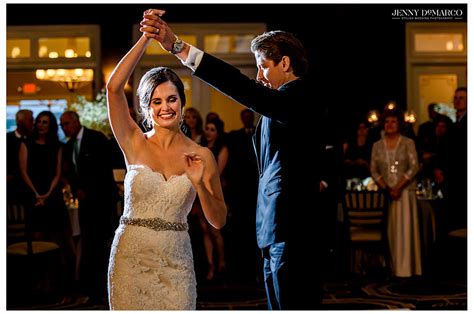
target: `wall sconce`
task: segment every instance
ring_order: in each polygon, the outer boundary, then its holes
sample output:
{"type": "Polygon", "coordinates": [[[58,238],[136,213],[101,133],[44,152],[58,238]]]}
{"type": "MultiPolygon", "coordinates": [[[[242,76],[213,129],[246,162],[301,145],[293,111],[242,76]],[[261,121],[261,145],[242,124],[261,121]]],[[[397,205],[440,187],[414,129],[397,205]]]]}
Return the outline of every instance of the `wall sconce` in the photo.
{"type": "Polygon", "coordinates": [[[68,91],[73,92],[87,84],[93,81],[94,75],[94,71],[91,69],[87,69],[78,68],[74,69],[36,69],[36,77],[38,80],[55,82],[66,88],[68,91]]]}
{"type": "Polygon", "coordinates": [[[385,106],[384,110],[386,110],[384,111],[390,110],[388,111],[396,109],[397,105],[396,107],[396,102],[394,101],[389,101],[385,106]]]}
{"type": "Polygon", "coordinates": [[[404,114],[404,121],[411,124],[415,123],[417,119],[416,120],[416,116],[415,112],[410,110],[411,111],[406,111],[404,114]]]}
{"type": "Polygon", "coordinates": [[[377,123],[379,121],[380,113],[376,110],[372,110],[368,112],[367,117],[367,121],[372,124],[377,123]]]}

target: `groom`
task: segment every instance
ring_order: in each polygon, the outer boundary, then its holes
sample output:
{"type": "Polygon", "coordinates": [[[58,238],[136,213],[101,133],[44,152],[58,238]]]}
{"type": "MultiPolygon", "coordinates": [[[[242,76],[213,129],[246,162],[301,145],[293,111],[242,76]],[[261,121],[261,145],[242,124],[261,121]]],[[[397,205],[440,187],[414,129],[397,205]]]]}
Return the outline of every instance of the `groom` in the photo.
{"type": "Polygon", "coordinates": [[[309,101],[318,97],[314,87],[304,78],[308,64],[302,44],[294,35],[283,31],[273,31],[262,34],[252,41],[251,49],[256,59],[258,73],[255,81],[240,73],[238,69],[194,47],[178,38],[161,18],[165,11],[152,9],[145,11],[140,30],[146,35],[159,41],[163,48],[178,57],[184,64],[194,71],[194,75],[238,102],[262,115],[253,137],[259,172],[259,183],[256,215],[257,241],[264,259],[264,275],[269,309],[282,310],[310,310],[319,308],[322,297],[321,275],[325,258],[323,242],[323,223],[318,214],[320,198],[321,165],[319,161],[323,150],[321,122],[322,109],[309,101]],[[308,124],[307,118],[314,122],[308,124]]]}

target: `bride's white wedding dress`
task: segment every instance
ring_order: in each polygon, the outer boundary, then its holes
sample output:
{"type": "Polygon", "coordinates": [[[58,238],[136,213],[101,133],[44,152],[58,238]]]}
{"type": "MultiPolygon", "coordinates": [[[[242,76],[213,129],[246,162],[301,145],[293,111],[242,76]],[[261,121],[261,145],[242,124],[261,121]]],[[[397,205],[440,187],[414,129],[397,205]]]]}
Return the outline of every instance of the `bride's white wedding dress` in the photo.
{"type": "Polygon", "coordinates": [[[196,283],[190,238],[187,229],[187,216],[191,209],[196,193],[190,181],[185,174],[173,176],[166,180],[163,175],[144,165],[129,165],[125,179],[124,210],[120,224],[115,233],[115,237],[112,243],[109,266],[109,280],[108,285],[110,310],[193,310],[196,306],[196,283]]]}

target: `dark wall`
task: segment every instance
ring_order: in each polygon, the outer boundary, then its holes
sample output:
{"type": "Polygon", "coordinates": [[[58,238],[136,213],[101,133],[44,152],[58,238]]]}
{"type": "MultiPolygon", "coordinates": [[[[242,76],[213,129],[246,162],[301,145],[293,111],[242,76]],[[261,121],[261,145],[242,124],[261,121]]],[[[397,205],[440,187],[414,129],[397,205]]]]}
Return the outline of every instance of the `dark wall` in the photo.
{"type": "Polygon", "coordinates": [[[262,22],[267,24],[269,30],[280,29],[295,33],[303,42],[308,51],[311,68],[310,75],[315,84],[316,99],[322,99],[332,111],[337,113],[336,119],[342,127],[362,116],[370,109],[381,109],[388,100],[396,100],[402,107],[406,107],[405,32],[405,20],[393,20],[391,15],[394,9],[462,9],[464,13],[462,22],[467,21],[467,4],[308,4],[280,4],[78,4],[7,4],[7,25],[90,24],[101,24],[103,58],[112,56],[120,58],[132,45],[132,25],[139,22],[144,10],[153,7],[168,10],[164,18],[169,23],[211,23],[262,22]]]}

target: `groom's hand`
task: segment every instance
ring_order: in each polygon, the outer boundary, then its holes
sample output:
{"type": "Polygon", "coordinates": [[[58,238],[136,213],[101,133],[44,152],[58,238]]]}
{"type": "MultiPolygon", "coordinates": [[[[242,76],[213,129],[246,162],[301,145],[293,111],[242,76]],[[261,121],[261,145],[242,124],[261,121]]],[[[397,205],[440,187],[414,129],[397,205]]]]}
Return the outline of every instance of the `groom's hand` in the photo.
{"type": "Polygon", "coordinates": [[[156,40],[161,44],[162,48],[167,51],[171,51],[173,47],[176,37],[174,33],[170,27],[160,18],[165,14],[165,10],[153,9],[147,9],[143,15],[143,19],[140,23],[140,31],[148,38],[152,38],[156,40]]]}

